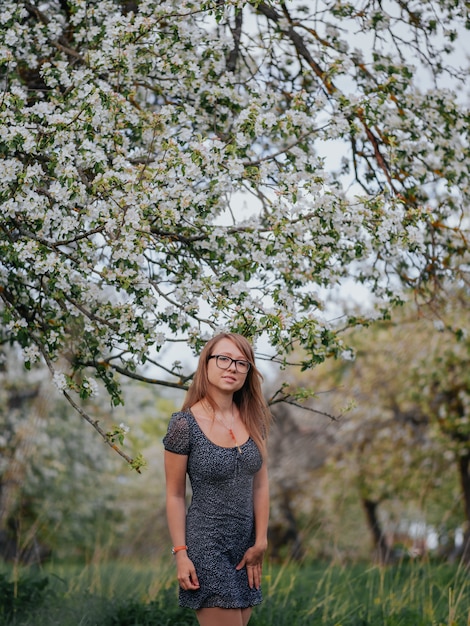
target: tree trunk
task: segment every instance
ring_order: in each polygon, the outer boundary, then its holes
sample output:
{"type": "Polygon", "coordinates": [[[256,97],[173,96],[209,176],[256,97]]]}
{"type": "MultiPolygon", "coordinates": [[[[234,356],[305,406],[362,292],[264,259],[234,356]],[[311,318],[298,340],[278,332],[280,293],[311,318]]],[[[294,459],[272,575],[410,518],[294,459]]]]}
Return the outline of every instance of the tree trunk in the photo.
{"type": "Polygon", "coordinates": [[[34,389],[26,390],[12,390],[8,403],[8,410],[22,409],[28,416],[17,429],[15,438],[12,444],[12,448],[3,473],[0,477],[0,555],[3,559],[30,562],[30,558],[35,558],[37,541],[34,533],[27,533],[23,536],[20,530],[20,521],[17,516],[24,481],[29,460],[34,452],[35,441],[40,419],[47,414],[47,397],[37,385],[34,389]]]}
{"type": "Polygon", "coordinates": [[[270,556],[274,559],[279,559],[283,547],[288,546],[289,550],[290,558],[296,561],[301,561],[304,556],[304,552],[296,518],[292,509],[290,493],[287,490],[282,493],[281,501],[279,505],[281,515],[274,523],[270,525],[269,532],[270,556]]]}
{"type": "Polygon", "coordinates": [[[464,505],[465,521],[465,527],[462,550],[462,560],[465,564],[470,565],[470,453],[467,453],[459,457],[459,471],[464,505]]]}
{"type": "Polygon", "coordinates": [[[381,527],[377,514],[378,502],[373,501],[366,498],[361,499],[366,516],[367,524],[372,536],[374,551],[374,557],[377,562],[384,565],[390,562],[392,556],[391,551],[381,527]]]}

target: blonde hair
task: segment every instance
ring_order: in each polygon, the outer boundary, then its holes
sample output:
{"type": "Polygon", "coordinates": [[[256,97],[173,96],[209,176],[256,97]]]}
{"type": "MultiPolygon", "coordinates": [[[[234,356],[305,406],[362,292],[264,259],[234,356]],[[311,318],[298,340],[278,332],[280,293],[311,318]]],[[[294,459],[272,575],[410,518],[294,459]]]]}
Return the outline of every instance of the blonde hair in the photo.
{"type": "Polygon", "coordinates": [[[242,388],[234,393],[233,400],[239,411],[240,417],[247,429],[250,436],[264,455],[266,451],[266,441],[272,417],[270,411],[262,393],[261,384],[263,378],[256,365],[252,346],[245,337],[236,333],[220,333],[207,342],[200,355],[198,366],[191,385],[186,395],[182,410],[188,410],[199,401],[205,398],[215,411],[217,407],[215,402],[210,395],[207,369],[209,358],[213,353],[214,348],[221,339],[228,339],[234,343],[251,365],[242,388]]]}

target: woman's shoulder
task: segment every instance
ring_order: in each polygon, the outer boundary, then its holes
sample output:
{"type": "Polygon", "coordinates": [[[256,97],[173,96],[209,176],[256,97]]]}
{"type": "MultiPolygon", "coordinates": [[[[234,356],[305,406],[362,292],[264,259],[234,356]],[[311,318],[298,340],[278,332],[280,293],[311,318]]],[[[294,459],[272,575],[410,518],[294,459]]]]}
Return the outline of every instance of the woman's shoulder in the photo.
{"type": "Polygon", "coordinates": [[[194,422],[195,418],[190,409],[181,409],[171,414],[168,426],[169,430],[176,428],[181,429],[189,429],[194,422]]]}
{"type": "Polygon", "coordinates": [[[169,421],[167,433],[163,440],[164,445],[167,450],[184,454],[188,453],[190,442],[190,429],[193,418],[190,411],[186,410],[180,410],[173,413],[169,421]]]}
{"type": "Polygon", "coordinates": [[[173,413],[170,418],[170,424],[176,422],[184,422],[190,424],[194,421],[195,417],[190,408],[184,408],[186,409],[181,409],[173,413]]]}

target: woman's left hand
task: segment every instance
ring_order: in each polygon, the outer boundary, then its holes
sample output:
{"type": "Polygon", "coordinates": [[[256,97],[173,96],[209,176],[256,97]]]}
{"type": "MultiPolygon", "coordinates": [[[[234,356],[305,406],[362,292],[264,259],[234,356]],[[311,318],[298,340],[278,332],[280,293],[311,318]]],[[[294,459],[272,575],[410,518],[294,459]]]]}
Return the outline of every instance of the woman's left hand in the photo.
{"type": "Polygon", "coordinates": [[[249,587],[252,588],[259,589],[261,584],[262,565],[265,549],[258,547],[254,545],[247,550],[239,564],[235,568],[239,570],[246,566],[249,587]]]}

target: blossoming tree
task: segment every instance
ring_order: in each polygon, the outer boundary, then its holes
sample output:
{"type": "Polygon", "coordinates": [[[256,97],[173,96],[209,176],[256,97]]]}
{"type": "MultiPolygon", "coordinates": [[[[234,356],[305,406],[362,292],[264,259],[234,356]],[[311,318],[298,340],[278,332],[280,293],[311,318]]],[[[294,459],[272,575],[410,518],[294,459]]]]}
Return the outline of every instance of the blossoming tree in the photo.
{"type": "MultiPolygon", "coordinates": [[[[123,433],[105,433],[78,401],[92,394],[100,378],[117,404],[121,399],[116,373],[183,388],[191,375],[166,356],[168,345],[185,342],[197,352],[203,340],[222,327],[257,337],[264,335],[272,348],[269,358],[287,366],[293,347],[305,349],[304,369],[344,350],[340,330],[323,312],[327,291],[351,277],[378,297],[382,315],[399,299],[402,282],[424,294],[447,278],[462,278],[468,259],[466,234],[469,188],[468,111],[458,98],[466,73],[449,53],[468,21],[465,2],[379,2],[374,0],[318,2],[236,0],[3,0],[0,12],[0,232],[1,341],[20,345],[27,368],[42,358],[67,398],[113,446],[123,433]]],[[[344,318],[342,328],[363,320],[344,318]]]]}

